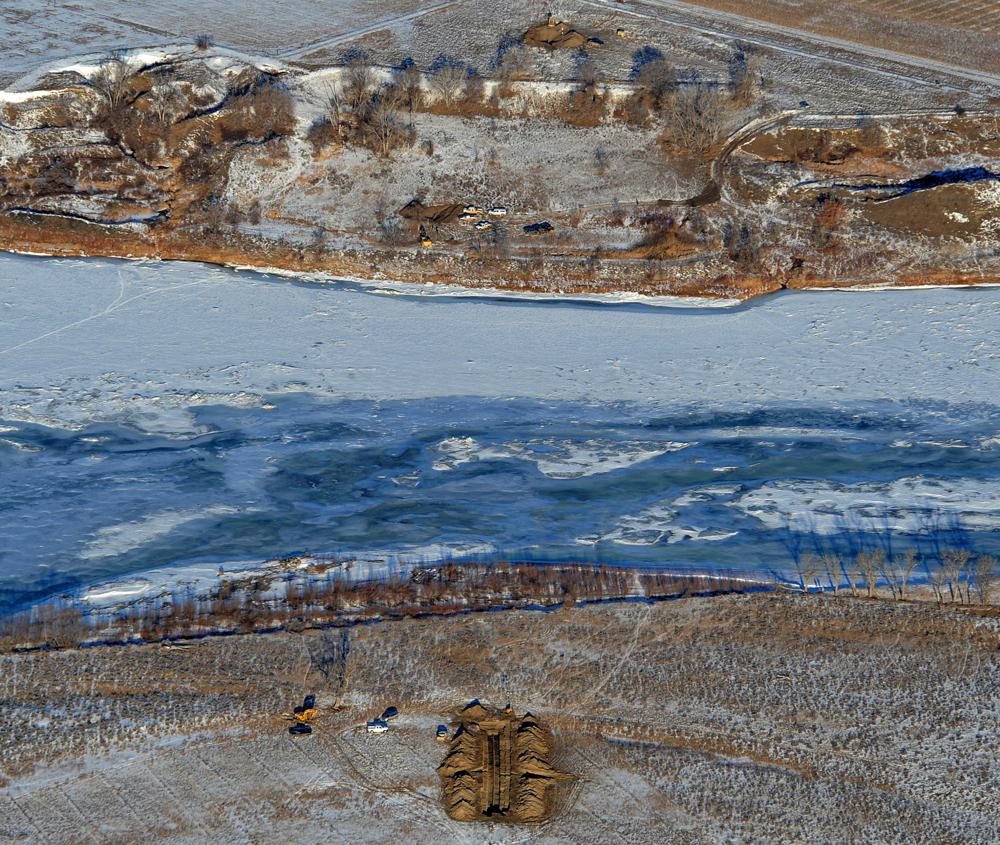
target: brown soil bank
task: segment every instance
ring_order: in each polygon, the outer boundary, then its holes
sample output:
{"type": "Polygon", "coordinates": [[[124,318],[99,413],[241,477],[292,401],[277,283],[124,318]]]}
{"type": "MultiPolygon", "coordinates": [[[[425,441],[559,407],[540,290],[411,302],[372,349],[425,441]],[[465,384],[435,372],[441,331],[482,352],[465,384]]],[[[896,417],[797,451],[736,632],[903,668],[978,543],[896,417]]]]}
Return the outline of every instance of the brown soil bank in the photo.
{"type": "Polygon", "coordinates": [[[101,225],[59,216],[0,213],[0,250],[52,255],[201,261],[218,265],[323,274],[338,277],[430,284],[446,284],[516,293],[538,293],[572,295],[612,294],[626,291],[637,295],[745,299],[779,290],[779,283],[755,275],[720,277],[709,262],[701,272],[677,274],[668,266],[661,269],[645,257],[670,249],[671,254],[690,255],[689,247],[677,251],[669,244],[649,244],[601,257],[598,265],[591,256],[564,255],[486,256],[387,248],[348,249],[334,250],[314,246],[300,247],[287,243],[227,233],[225,237],[201,232],[162,228],[141,232],[119,226],[101,225]]]}
{"type": "MultiPolygon", "coordinates": [[[[901,275],[888,279],[832,279],[812,274],[786,278],[712,272],[679,276],[655,271],[648,259],[671,247],[645,244],[628,251],[629,258],[618,260],[601,259],[601,274],[595,272],[593,261],[560,256],[490,259],[400,251],[322,250],[297,248],[286,243],[235,237],[218,244],[178,231],[162,237],[144,236],[127,229],[62,218],[0,214],[0,250],[44,255],[197,261],[216,265],[317,274],[338,278],[393,281],[420,284],[443,284],[515,294],[612,295],[624,292],[641,296],[747,300],[784,289],[836,288],[843,289],[871,286],[972,286],[997,282],[993,276],[943,270],[901,275]]],[[[686,245],[678,254],[689,255],[686,245]]]]}

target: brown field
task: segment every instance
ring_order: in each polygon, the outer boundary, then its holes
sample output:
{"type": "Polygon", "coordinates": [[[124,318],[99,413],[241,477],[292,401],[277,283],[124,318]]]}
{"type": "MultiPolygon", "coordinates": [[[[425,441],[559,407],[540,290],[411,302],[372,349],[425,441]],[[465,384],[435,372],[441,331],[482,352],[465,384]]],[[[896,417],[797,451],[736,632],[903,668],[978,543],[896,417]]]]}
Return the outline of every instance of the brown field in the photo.
{"type": "Polygon", "coordinates": [[[836,3],[807,0],[698,0],[690,5],[720,10],[760,21],[935,60],[992,72],[1000,71],[1000,41],[982,35],[996,32],[1000,24],[1000,3],[995,0],[946,0],[942,2],[909,2],[905,0],[848,0],[836,3]]]}
{"type": "Polygon", "coordinates": [[[980,843],[1000,841],[996,736],[1000,730],[999,623],[994,611],[847,598],[762,594],[644,604],[605,604],[546,612],[517,611],[360,625],[350,630],[344,678],[321,661],[322,632],[209,638],[180,651],[153,645],[31,653],[0,658],[0,751],[7,788],[0,788],[0,842],[31,843],[97,842],[243,843],[247,842],[568,843],[980,843]],[[435,739],[435,729],[473,696],[533,712],[553,734],[552,768],[576,777],[558,796],[550,821],[540,826],[457,822],[446,814],[437,772],[448,747],[435,739]],[[323,711],[311,736],[291,738],[280,715],[310,691],[323,711]],[[366,734],[362,725],[393,703],[401,715],[386,734],[366,734]]]}

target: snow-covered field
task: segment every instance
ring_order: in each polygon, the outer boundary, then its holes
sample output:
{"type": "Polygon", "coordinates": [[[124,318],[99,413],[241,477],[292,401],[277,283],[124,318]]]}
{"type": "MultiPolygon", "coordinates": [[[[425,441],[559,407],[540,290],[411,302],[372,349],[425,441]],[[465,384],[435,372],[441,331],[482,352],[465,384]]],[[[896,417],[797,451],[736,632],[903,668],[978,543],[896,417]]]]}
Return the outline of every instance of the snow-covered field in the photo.
{"type": "Polygon", "coordinates": [[[190,41],[199,33],[210,34],[222,46],[295,58],[336,43],[339,37],[384,22],[385,27],[406,33],[410,27],[408,16],[434,3],[421,4],[415,0],[339,0],[319,3],[308,0],[262,0],[223,3],[210,0],[180,0],[167,4],[144,0],[131,0],[124,4],[116,0],[89,0],[85,4],[48,0],[31,0],[0,6],[0,33],[6,46],[0,65],[0,77],[28,70],[40,63],[75,55],[106,52],[116,48],[190,41]]]}
{"type": "Polygon", "coordinates": [[[998,289],[793,293],[726,310],[374,294],[351,283],[308,283],[193,264],[50,259],[0,256],[0,605],[117,579],[192,565],[195,581],[221,564],[268,559],[298,552],[433,556],[468,553],[758,569],[784,566],[792,534],[837,538],[893,530],[917,544],[932,530],[990,549],[1000,521],[998,289]]]}

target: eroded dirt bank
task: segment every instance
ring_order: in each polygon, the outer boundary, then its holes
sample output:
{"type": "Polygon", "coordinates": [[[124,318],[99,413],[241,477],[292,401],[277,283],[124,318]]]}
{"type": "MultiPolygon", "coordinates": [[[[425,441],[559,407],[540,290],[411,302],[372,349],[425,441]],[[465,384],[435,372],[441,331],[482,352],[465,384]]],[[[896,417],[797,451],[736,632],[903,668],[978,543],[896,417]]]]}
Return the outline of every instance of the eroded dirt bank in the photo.
{"type": "Polygon", "coordinates": [[[311,71],[193,47],[112,56],[35,76],[0,94],[0,248],[18,252],[191,260],[332,276],[554,294],[626,294],[743,299],[785,288],[975,284],[1000,279],[996,238],[1000,205],[1000,138],[992,112],[929,112],[864,119],[775,107],[750,70],[726,86],[702,85],[654,57],[629,83],[551,82],[500,69],[491,77],[458,74],[453,67],[389,69],[357,64],[311,71]]]}

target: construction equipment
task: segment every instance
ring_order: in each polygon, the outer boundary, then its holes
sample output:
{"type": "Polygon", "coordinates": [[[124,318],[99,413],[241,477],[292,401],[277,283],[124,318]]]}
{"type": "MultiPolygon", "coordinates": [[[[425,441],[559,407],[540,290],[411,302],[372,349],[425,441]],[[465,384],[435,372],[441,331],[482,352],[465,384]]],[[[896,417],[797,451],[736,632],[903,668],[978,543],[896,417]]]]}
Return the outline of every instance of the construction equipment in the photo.
{"type": "Polygon", "coordinates": [[[320,716],[320,710],[315,706],[315,695],[306,695],[303,700],[303,704],[295,707],[291,713],[283,713],[282,717],[295,723],[289,729],[289,733],[294,734],[306,734],[311,733],[312,729],[310,725],[320,716]]]}

